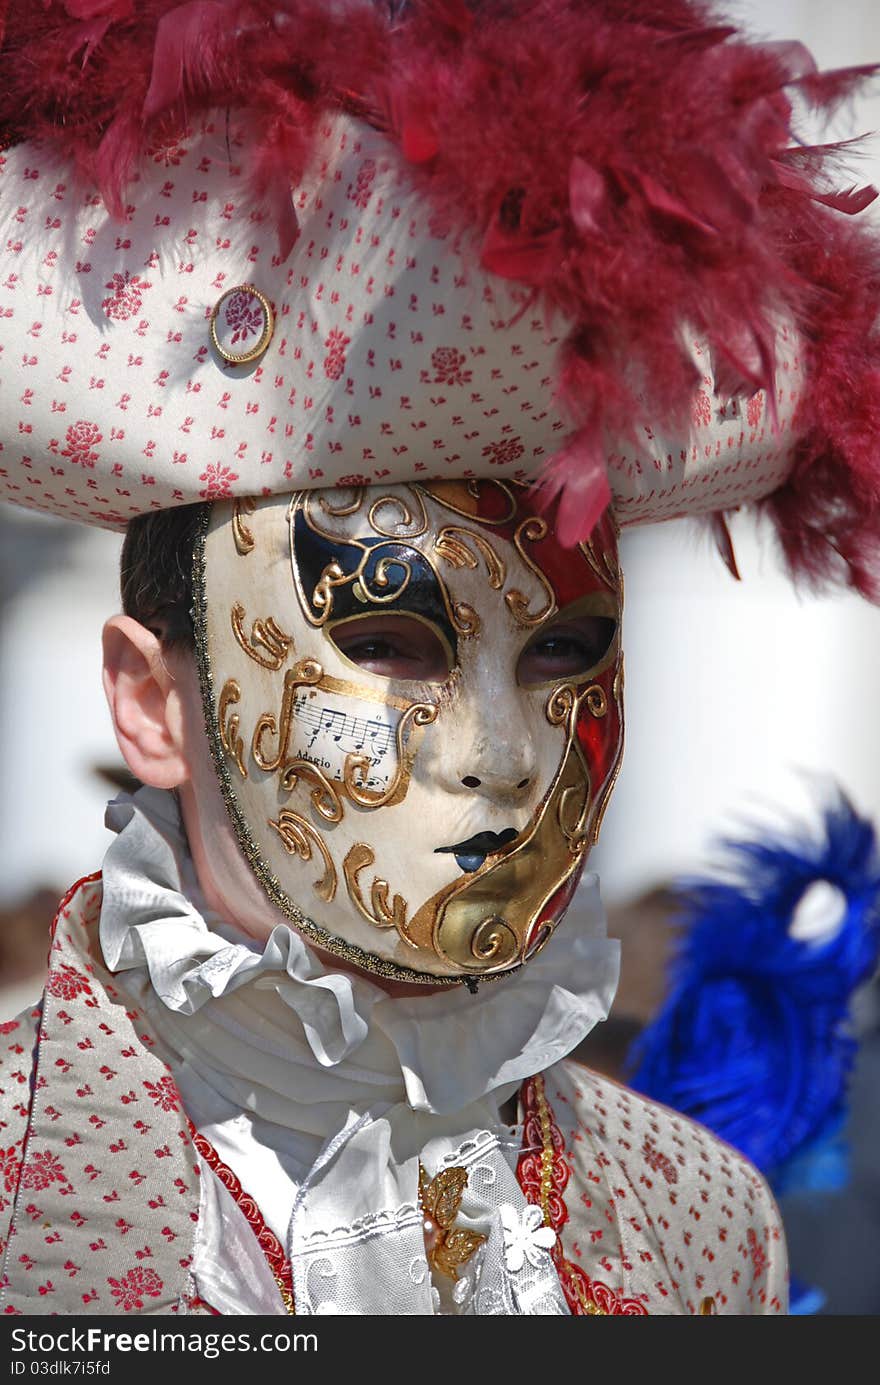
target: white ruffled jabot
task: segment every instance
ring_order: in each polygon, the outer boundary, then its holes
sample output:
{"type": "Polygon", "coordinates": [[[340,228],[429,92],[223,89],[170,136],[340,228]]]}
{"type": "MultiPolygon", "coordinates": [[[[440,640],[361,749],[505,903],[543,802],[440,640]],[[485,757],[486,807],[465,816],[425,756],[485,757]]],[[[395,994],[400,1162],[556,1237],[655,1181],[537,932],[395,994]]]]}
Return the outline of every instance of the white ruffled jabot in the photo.
{"type": "Polygon", "coordinates": [[[521,1234],[528,1208],[514,1176],[517,1143],[498,1111],[521,1081],[566,1056],[608,1012],[617,980],[618,945],[606,937],[595,875],[587,877],[566,920],[540,954],[514,975],[484,985],[475,996],[462,987],[413,998],[391,998],[365,976],[330,970],[288,924],[280,921],[261,945],[208,911],[199,888],[172,793],[143,788],[110,804],[106,823],[119,834],[105,856],[100,939],[109,969],[126,973],[126,983],[147,1011],[166,1049],[190,1116],[260,1201],[263,1214],[286,1245],[293,1270],[297,1312],[432,1313],[439,1299],[428,1272],[418,1199],[418,1161],[433,1175],[454,1163],[468,1167],[469,1180],[457,1223],[488,1237],[444,1306],[455,1312],[566,1312],[549,1255],[537,1245],[515,1273],[508,1266],[511,1235],[521,1234]]]}

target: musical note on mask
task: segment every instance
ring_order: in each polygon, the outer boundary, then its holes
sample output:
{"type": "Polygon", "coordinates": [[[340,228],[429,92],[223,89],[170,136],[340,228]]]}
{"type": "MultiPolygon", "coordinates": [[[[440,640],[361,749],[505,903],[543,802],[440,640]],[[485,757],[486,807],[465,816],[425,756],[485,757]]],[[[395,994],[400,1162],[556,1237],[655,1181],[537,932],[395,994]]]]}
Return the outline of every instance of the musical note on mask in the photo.
{"type": "Polygon", "coordinates": [[[386,789],[396,769],[396,730],[401,714],[391,707],[381,707],[371,716],[362,716],[352,709],[352,699],[339,697],[323,689],[314,695],[304,690],[294,698],[291,755],[308,760],[336,780],[342,781],[346,757],[351,753],[369,756],[372,765],[363,785],[378,794],[386,789]]]}

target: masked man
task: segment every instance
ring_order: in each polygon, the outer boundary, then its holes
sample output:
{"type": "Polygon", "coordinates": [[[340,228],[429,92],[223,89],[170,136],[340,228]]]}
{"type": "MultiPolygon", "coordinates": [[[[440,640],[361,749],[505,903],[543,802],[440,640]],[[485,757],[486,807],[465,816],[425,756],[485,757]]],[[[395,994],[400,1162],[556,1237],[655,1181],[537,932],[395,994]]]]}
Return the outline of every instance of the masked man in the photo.
{"type": "Polygon", "coordinates": [[[841,219],[870,198],[824,185],[821,150],[792,148],[786,87],[832,101],[856,75],[819,75],[801,48],[752,47],[691,4],[577,4],[325,5],[57,3],[9,23],[3,58],[4,387],[11,401],[0,476],[9,499],[126,530],[123,611],[105,629],[105,682],[120,748],[143,789],[107,810],[117,835],[103,866],[61,902],[43,1005],[4,1035],[4,1306],[8,1311],[413,1314],[751,1313],[785,1311],[785,1254],[773,1201],[749,1165],[699,1127],[564,1060],[611,1004],[617,965],[585,863],[621,762],[623,727],[618,525],[703,512],[732,564],[722,511],[762,499],[776,516],[791,564],[868,588],[876,519],[876,247],[841,219]],[[565,918],[579,878],[581,909],[565,918]]]}

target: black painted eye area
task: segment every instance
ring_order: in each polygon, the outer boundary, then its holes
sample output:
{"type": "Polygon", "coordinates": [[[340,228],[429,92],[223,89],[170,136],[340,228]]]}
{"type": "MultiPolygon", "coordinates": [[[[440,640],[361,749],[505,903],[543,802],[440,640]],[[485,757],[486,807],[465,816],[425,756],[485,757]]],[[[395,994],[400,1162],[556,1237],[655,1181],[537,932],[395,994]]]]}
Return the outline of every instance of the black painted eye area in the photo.
{"type": "Polygon", "coordinates": [[[527,687],[588,676],[603,661],[610,650],[616,635],[618,623],[613,617],[598,615],[584,615],[573,619],[554,623],[538,632],[520,655],[517,668],[517,677],[520,684],[527,687]]]}
{"type": "MultiPolygon", "coordinates": [[[[319,617],[324,624],[328,595],[331,605],[330,620],[338,629],[343,621],[396,616],[412,619],[415,624],[426,623],[454,655],[457,649],[457,633],[452,624],[437,576],[426,556],[404,542],[372,535],[350,540],[340,537],[332,539],[314,530],[299,510],[295,517],[292,556],[309,618],[319,617]],[[326,578],[331,575],[328,590],[326,578]]],[[[392,626],[387,626],[385,637],[391,639],[392,626]]]]}
{"type": "Polygon", "coordinates": [[[438,632],[425,620],[409,615],[390,613],[366,615],[332,625],[326,633],[346,659],[368,672],[391,679],[437,683],[443,683],[450,673],[452,664],[449,652],[438,632]]]}

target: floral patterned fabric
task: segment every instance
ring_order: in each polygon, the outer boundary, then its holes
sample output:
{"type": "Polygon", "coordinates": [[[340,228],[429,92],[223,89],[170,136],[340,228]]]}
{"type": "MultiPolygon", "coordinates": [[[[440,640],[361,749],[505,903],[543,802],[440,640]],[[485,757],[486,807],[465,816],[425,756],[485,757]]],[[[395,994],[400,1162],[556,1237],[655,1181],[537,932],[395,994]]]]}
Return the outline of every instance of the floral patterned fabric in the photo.
{"type": "MultiPolygon", "coordinates": [[[[96,946],[101,893],[99,876],[82,881],[62,902],[55,927],[43,1006],[0,1027],[0,1230],[3,1258],[0,1309],[6,1313],[105,1313],[128,1314],[212,1312],[194,1296],[190,1270],[199,1220],[199,1154],[175,1084],[143,1017],[117,991],[96,946]]],[[[523,1266],[549,1249],[572,1313],[679,1315],[781,1313],[786,1307],[786,1257],[778,1214],[765,1184],[746,1161],[703,1129],[570,1061],[526,1082],[522,1090],[523,1144],[517,1175],[531,1207],[519,1217],[512,1207],[502,1217],[506,1256],[523,1266]]]]}
{"type": "Polygon", "coordinates": [[[198,1164],[174,1083],[141,1016],[116,989],[101,961],[96,935],[102,895],[98,875],[82,880],[62,902],[55,924],[33,1068],[33,1097],[28,1097],[33,1060],[18,1034],[33,1033],[25,1024],[10,1033],[15,1064],[4,1060],[2,1116],[7,1163],[4,1215],[6,1222],[0,1307],[5,1313],[170,1313],[185,1308],[190,1289],[189,1267],[199,1206],[198,1164]]]}
{"type": "MultiPolygon", "coordinates": [[[[126,193],[124,232],[93,189],[83,188],[69,164],[46,147],[23,143],[0,153],[0,307],[5,335],[0,380],[7,416],[0,470],[0,498],[120,530],[131,516],[187,502],[288,492],[302,486],[365,485],[432,478],[531,479],[553,455],[564,456],[577,421],[561,409],[553,385],[570,322],[544,314],[530,289],[470,264],[467,246],[444,234],[385,137],[345,115],[324,122],[316,134],[315,170],[294,193],[299,236],[288,259],[279,257],[277,229],[250,191],[252,132],[220,110],[175,147],[156,149],[126,193]],[[250,287],[263,293],[275,312],[275,332],[263,355],[232,367],[213,347],[209,318],[225,294],[239,287],[219,314],[219,341],[236,353],[263,341],[264,318],[250,287]]],[[[789,473],[795,413],[804,388],[805,357],[797,334],[783,325],[776,345],[778,386],[773,407],[758,393],[742,418],[737,403],[719,409],[706,345],[693,342],[694,368],[701,384],[681,429],[616,436],[607,459],[615,510],[622,525],[734,507],[773,491],[789,473]]]]}
{"type": "Polygon", "coordinates": [[[787,1257],[779,1214],[764,1180],[742,1156],[691,1120],[653,1103],[576,1063],[564,1061],[524,1085],[525,1132],[518,1176],[530,1202],[542,1205],[541,1152],[546,1144],[552,1149],[549,1189],[543,1200],[557,1240],[553,1255],[572,1313],[677,1315],[722,1314],[779,1314],[787,1311],[787,1257]],[[544,1092],[548,1117],[542,1131],[540,1094],[544,1092]]]}

